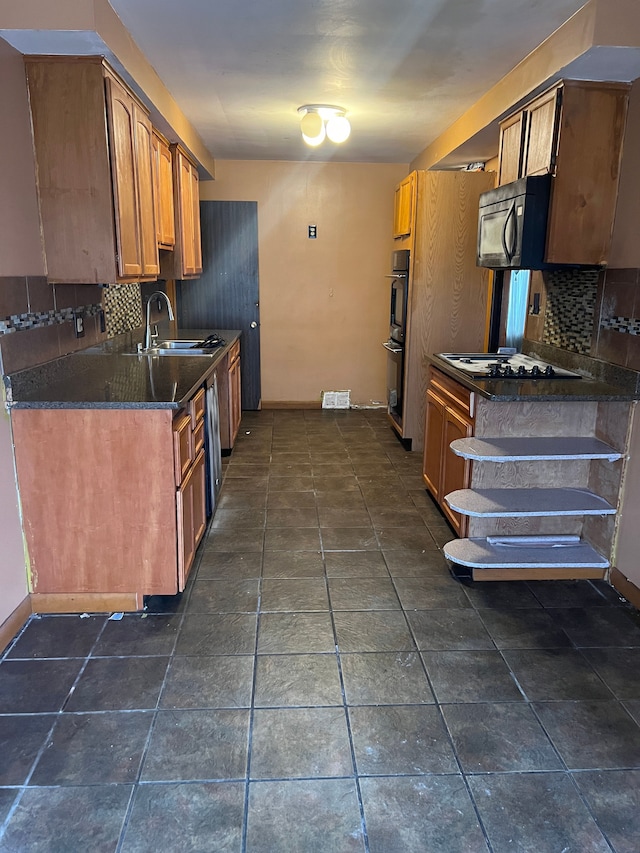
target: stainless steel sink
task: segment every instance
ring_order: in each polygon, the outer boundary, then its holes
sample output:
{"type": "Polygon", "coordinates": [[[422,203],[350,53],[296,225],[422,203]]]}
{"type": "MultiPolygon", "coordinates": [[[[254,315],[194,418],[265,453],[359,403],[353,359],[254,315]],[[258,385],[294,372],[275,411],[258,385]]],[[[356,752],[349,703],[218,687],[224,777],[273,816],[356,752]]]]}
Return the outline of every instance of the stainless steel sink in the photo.
{"type": "Polygon", "coordinates": [[[178,350],[182,350],[196,348],[199,343],[202,341],[198,339],[193,340],[181,339],[170,339],[168,340],[160,341],[156,347],[157,349],[178,350]]]}
{"type": "Polygon", "coordinates": [[[128,355],[167,356],[210,356],[215,355],[218,350],[215,348],[203,348],[197,345],[202,343],[201,339],[190,340],[182,339],[171,339],[158,342],[156,346],[152,346],[148,350],[140,349],[133,352],[124,353],[128,355]]]}

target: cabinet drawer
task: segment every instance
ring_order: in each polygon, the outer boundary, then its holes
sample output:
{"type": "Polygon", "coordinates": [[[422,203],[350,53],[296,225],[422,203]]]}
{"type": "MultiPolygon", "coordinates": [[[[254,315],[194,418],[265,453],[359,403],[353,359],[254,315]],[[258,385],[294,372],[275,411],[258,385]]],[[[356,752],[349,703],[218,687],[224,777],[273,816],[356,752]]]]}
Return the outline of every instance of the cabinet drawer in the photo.
{"type": "Polygon", "coordinates": [[[446,404],[454,407],[472,419],[475,414],[475,393],[460,384],[445,374],[434,368],[430,368],[429,372],[430,388],[443,398],[446,404]]]}
{"type": "Polygon", "coordinates": [[[174,465],[176,485],[179,486],[188,470],[194,457],[193,446],[193,436],[191,422],[191,417],[188,413],[182,412],[176,416],[173,422],[174,465]]]}
{"type": "Polygon", "coordinates": [[[196,430],[197,422],[204,419],[205,399],[205,389],[201,388],[189,402],[187,407],[191,420],[192,429],[196,430]]]}

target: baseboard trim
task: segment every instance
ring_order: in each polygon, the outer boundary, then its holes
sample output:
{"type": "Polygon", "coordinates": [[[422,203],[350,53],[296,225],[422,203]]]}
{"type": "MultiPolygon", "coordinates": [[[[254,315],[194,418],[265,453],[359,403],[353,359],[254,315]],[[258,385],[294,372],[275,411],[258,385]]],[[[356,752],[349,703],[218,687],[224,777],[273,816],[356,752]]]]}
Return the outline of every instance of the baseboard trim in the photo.
{"type": "Polygon", "coordinates": [[[129,593],[31,593],[31,605],[33,613],[64,613],[137,611],[143,608],[143,594],[133,592],[129,593]]]}
{"type": "Polygon", "coordinates": [[[262,400],[262,409],[320,409],[322,406],[321,401],[266,401],[262,400]]]}
{"type": "Polygon", "coordinates": [[[610,581],[614,588],[619,592],[635,607],[640,609],[640,588],[635,584],[624,576],[617,568],[612,568],[610,574],[610,581]]]}
{"type": "Polygon", "coordinates": [[[30,596],[28,594],[0,626],[0,654],[5,649],[14,637],[27,621],[31,615],[32,611],[30,596]]]}

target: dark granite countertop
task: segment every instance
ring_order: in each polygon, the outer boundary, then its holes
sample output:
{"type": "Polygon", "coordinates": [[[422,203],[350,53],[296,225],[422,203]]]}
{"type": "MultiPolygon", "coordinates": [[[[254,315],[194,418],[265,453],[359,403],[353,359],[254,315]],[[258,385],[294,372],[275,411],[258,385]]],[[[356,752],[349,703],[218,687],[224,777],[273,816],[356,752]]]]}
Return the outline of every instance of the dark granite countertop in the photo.
{"type": "Polygon", "coordinates": [[[488,399],[496,401],[563,401],[567,402],[590,401],[631,401],[640,399],[637,372],[615,367],[608,376],[607,371],[597,365],[591,365],[595,360],[582,357],[569,363],[566,358],[554,358],[553,348],[548,348],[542,353],[539,347],[532,348],[529,353],[555,365],[575,370],[581,374],[581,378],[524,380],[472,377],[452,366],[450,362],[436,355],[428,356],[427,361],[462,385],[488,399]]]}
{"type": "Polygon", "coordinates": [[[5,379],[8,405],[14,408],[181,408],[197,389],[211,374],[241,334],[239,330],[175,330],[175,338],[202,339],[215,332],[225,341],[225,345],[213,351],[211,355],[198,355],[154,356],[125,354],[135,352],[137,343],[142,341],[143,330],[139,329],[118,336],[102,344],[11,375],[5,379]]]}

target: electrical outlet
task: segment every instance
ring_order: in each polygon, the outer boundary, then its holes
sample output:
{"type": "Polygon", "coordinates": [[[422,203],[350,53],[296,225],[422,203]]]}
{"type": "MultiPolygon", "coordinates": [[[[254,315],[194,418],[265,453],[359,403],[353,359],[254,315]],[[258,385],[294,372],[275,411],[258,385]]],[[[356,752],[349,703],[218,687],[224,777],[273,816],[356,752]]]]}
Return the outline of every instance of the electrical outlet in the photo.
{"type": "Polygon", "coordinates": [[[308,235],[309,239],[316,239],[317,237],[317,226],[315,225],[309,225],[308,228],[308,235]]]}
{"type": "Polygon", "coordinates": [[[84,322],[84,318],[82,314],[74,311],[73,316],[74,327],[75,337],[78,338],[85,336],[84,322]]]}

